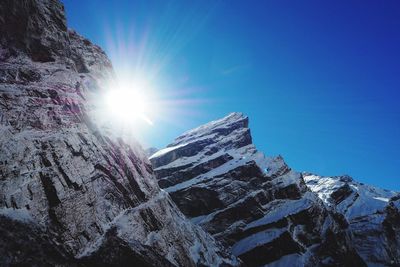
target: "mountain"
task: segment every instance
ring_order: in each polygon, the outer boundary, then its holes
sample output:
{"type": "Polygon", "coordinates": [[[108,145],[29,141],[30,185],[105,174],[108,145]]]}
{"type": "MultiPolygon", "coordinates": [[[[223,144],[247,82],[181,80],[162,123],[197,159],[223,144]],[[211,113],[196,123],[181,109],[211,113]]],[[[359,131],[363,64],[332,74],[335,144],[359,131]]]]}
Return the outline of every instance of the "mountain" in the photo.
{"type": "Polygon", "coordinates": [[[398,264],[398,253],[400,246],[398,235],[399,214],[398,209],[398,197],[395,193],[361,185],[351,182],[349,178],[330,178],[336,182],[331,182],[324,178],[296,172],[289,167],[281,156],[267,157],[256,149],[252,142],[248,118],[240,113],[232,113],[226,117],[209,123],[184,133],[165,148],[153,154],[150,158],[160,186],[166,190],[184,214],[219,240],[248,266],[348,266],[383,265],[398,264]],[[390,241],[386,233],[392,233],[390,241]]]}
{"type": "Polygon", "coordinates": [[[128,264],[139,266],[201,266],[238,265],[237,259],[229,254],[209,235],[186,219],[167,194],[159,188],[151,166],[143,150],[135,141],[121,138],[104,129],[93,116],[99,95],[105,90],[106,81],[113,78],[113,70],[109,60],[100,48],[67,27],[63,6],[58,0],[1,0],[0,5],[0,228],[0,266],[123,266],[128,264]]]}
{"type": "Polygon", "coordinates": [[[356,182],[350,176],[323,177],[305,173],[304,179],[308,187],[322,199],[326,207],[343,215],[349,224],[349,229],[353,236],[352,244],[362,258],[370,265],[379,266],[389,265],[396,266],[400,266],[400,193],[381,189],[356,182]]]}

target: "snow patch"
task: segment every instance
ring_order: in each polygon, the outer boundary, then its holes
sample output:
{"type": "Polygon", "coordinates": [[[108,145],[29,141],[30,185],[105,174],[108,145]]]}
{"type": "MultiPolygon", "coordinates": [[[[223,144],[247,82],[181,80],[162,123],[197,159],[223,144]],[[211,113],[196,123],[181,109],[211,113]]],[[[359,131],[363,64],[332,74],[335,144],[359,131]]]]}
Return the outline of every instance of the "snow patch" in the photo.
{"type": "Polygon", "coordinates": [[[279,220],[292,214],[295,214],[303,210],[309,208],[314,202],[307,197],[311,192],[307,192],[302,199],[282,202],[274,201],[269,203],[274,209],[267,211],[266,215],[259,219],[252,222],[246,226],[244,230],[247,230],[256,227],[268,224],[279,220]]]}
{"type": "Polygon", "coordinates": [[[185,142],[184,144],[182,144],[175,146],[165,148],[158,151],[149,157],[149,159],[150,159],[154,158],[159,157],[166,154],[167,153],[177,149],[181,147],[183,147],[187,145],[185,142]]]}
{"type": "Polygon", "coordinates": [[[252,235],[240,240],[236,243],[234,245],[232,248],[232,253],[237,256],[247,252],[257,247],[265,244],[268,243],[282,235],[286,230],[287,229],[267,229],[269,230],[262,231],[252,235]]]}

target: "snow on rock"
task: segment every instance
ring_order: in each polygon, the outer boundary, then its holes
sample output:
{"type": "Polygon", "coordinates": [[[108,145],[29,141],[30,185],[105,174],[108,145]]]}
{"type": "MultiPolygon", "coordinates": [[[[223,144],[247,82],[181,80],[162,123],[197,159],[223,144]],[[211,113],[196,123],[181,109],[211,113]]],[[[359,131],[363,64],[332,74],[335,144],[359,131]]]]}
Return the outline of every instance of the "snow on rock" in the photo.
{"type": "Polygon", "coordinates": [[[268,205],[268,213],[260,219],[255,220],[245,226],[247,227],[243,228],[246,230],[269,224],[278,221],[287,217],[298,213],[305,209],[311,208],[316,199],[308,199],[306,195],[310,195],[308,191],[304,196],[305,197],[295,200],[289,200],[284,202],[279,200],[271,202],[264,206],[266,208],[268,205]]]}
{"type": "Polygon", "coordinates": [[[0,30],[2,34],[0,44],[0,231],[4,232],[11,219],[20,223],[14,234],[10,228],[9,238],[14,242],[0,239],[1,254],[0,265],[29,265],[29,259],[38,266],[46,264],[46,251],[51,251],[52,243],[57,242],[57,250],[64,256],[48,264],[70,266],[70,262],[93,266],[104,265],[124,266],[128,264],[140,266],[199,266],[237,265],[238,261],[222,249],[212,237],[186,219],[165,192],[160,189],[144,152],[136,142],[107,133],[92,115],[96,107],[96,99],[102,91],[106,80],[114,77],[111,63],[101,49],[75,32],[67,29],[63,6],[58,0],[29,0],[23,1],[5,0],[0,2],[0,30]],[[23,238],[24,229],[34,245],[36,239],[47,236],[41,240],[43,247],[35,247],[38,256],[29,255],[29,250],[16,252],[15,247],[29,248],[23,238]]]}
{"type": "Polygon", "coordinates": [[[285,229],[280,228],[278,229],[270,229],[263,231],[261,231],[246,237],[240,240],[236,243],[234,245],[232,248],[232,252],[236,255],[240,255],[253,249],[257,247],[268,243],[282,235],[285,231],[285,229]]]}
{"type": "Polygon", "coordinates": [[[149,157],[158,151],[158,149],[154,147],[150,147],[146,149],[145,150],[146,156],[149,157]]]}
{"type": "Polygon", "coordinates": [[[179,144],[179,145],[171,147],[168,147],[164,149],[159,150],[150,156],[149,159],[156,157],[159,157],[166,154],[171,151],[172,151],[181,147],[183,147],[187,144],[179,144]]]}
{"type": "Polygon", "coordinates": [[[160,186],[168,192],[177,205],[186,216],[212,234],[249,266],[263,266],[269,264],[281,266],[293,259],[306,265],[320,265],[325,262],[340,265],[354,263],[362,266],[364,262],[352,248],[347,230],[347,225],[342,217],[328,209],[316,194],[307,188],[301,174],[290,169],[281,156],[267,157],[256,149],[252,142],[247,116],[240,113],[232,113],[226,117],[209,123],[189,131],[178,137],[169,145],[150,158],[160,186]]]}
{"type": "Polygon", "coordinates": [[[399,193],[390,190],[386,190],[356,182],[348,176],[324,177],[305,173],[304,179],[308,187],[320,197],[328,208],[343,215],[349,223],[349,228],[353,235],[353,243],[355,248],[362,257],[369,265],[382,266],[391,264],[396,265],[400,265],[400,210],[398,205],[399,193]]]}

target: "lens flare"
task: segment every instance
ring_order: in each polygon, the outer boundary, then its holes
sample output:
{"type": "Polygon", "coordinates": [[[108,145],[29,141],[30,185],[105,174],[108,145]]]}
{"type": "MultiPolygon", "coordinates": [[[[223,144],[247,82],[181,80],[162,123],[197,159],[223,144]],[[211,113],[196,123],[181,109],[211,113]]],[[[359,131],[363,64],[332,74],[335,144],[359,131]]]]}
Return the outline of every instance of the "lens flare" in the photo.
{"type": "MultiPolygon", "coordinates": [[[[105,42],[106,52],[112,62],[115,75],[102,85],[101,97],[93,97],[96,105],[93,115],[104,130],[121,135],[130,135],[146,145],[150,141],[158,140],[161,132],[168,133],[171,129],[184,130],[193,119],[204,115],[204,105],[214,101],[204,97],[207,87],[194,83],[185,64],[186,59],[181,57],[180,52],[207,20],[212,8],[207,6],[207,10],[199,9],[195,6],[190,14],[186,14],[182,20],[177,21],[173,19],[182,13],[173,11],[180,6],[172,8],[163,8],[159,10],[166,14],[159,14],[160,21],[142,21],[134,16],[123,26],[117,21],[109,21],[104,24],[105,42]]],[[[165,2],[167,6],[172,5],[165,2]]]]}
{"type": "Polygon", "coordinates": [[[146,97],[137,90],[128,88],[121,87],[123,88],[111,89],[106,93],[105,98],[106,106],[109,111],[114,115],[116,119],[123,120],[123,122],[129,123],[134,121],[138,119],[145,121],[149,126],[154,124],[148,116],[149,110],[151,109],[150,102],[146,97]]]}

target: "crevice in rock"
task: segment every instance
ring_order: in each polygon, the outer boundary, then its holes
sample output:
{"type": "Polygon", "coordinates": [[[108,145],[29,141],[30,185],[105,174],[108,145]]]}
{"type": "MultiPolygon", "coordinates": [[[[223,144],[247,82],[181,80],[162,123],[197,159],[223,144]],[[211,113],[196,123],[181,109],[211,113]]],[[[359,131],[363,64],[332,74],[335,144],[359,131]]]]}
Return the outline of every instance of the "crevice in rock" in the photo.
{"type": "Polygon", "coordinates": [[[97,164],[93,167],[96,169],[104,173],[113,183],[120,193],[124,196],[124,200],[130,205],[128,206],[134,207],[135,205],[131,198],[130,197],[131,195],[122,184],[118,182],[117,178],[111,173],[111,171],[102,165],[101,164],[97,164]]]}
{"type": "Polygon", "coordinates": [[[54,152],[53,151],[52,156],[54,161],[56,165],[58,170],[62,176],[66,183],[68,187],[73,189],[76,191],[78,191],[82,189],[82,185],[80,185],[77,183],[72,181],[61,166],[63,165],[61,163],[60,165],[59,159],[56,153],[54,152]]]}
{"type": "Polygon", "coordinates": [[[50,208],[53,208],[58,206],[61,202],[57,194],[57,191],[50,176],[47,173],[39,172],[40,179],[50,208]]]}

